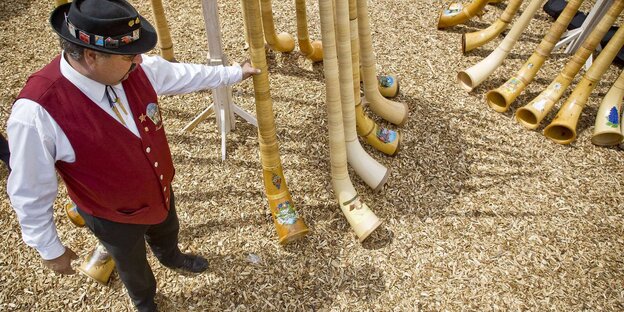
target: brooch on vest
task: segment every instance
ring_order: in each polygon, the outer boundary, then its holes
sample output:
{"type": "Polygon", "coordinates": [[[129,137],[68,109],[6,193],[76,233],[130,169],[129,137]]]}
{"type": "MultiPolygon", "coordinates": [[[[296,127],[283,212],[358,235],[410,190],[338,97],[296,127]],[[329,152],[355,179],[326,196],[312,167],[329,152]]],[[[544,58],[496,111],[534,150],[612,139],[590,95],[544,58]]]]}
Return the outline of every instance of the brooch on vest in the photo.
{"type": "MultiPolygon", "coordinates": [[[[162,127],[162,121],[158,106],[157,104],[153,103],[149,103],[146,108],[146,115],[142,113],[139,117],[139,121],[140,120],[142,124],[146,121],[146,117],[150,119],[155,126],[155,130],[160,130],[162,127]]],[[[145,127],[145,132],[149,131],[149,127],[145,127]]]]}

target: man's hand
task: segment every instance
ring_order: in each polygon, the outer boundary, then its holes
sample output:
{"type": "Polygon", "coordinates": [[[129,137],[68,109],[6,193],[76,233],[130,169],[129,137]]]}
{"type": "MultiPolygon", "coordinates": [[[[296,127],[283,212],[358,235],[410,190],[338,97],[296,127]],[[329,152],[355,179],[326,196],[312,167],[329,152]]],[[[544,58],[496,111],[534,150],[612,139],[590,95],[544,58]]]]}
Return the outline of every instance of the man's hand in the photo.
{"type": "Polygon", "coordinates": [[[245,61],[240,65],[242,69],[242,80],[244,80],[252,76],[252,75],[256,75],[261,73],[261,70],[256,68],[252,67],[251,63],[247,60],[248,61],[245,61]]]}
{"type": "Polygon", "coordinates": [[[42,260],[44,266],[58,273],[63,274],[74,274],[75,270],[71,266],[71,261],[79,258],[71,249],[66,247],[64,254],[54,259],[48,260],[42,260]]]}

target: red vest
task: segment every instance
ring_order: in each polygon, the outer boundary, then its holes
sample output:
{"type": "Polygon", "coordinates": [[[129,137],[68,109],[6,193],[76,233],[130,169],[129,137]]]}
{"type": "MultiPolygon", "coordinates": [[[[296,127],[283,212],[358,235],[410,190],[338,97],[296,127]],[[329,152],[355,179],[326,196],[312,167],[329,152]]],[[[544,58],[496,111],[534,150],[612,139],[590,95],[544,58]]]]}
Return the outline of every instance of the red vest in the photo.
{"type": "Polygon", "coordinates": [[[136,137],[133,133],[93,102],[68,80],[61,75],[59,56],[48,65],[30,77],[18,97],[29,99],[38,103],[47,111],[58,124],[68,138],[75,153],[75,163],[57,161],[55,165],[58,172],[65,182],[70,197],[80,209],[94,216],[116,222],[139,224],[156,224],[165,220],[169,209],[170,187],[174,174],[174,170],[170,152],[157,103],[157,95],[140,65],[136,68],[122,84],[141,138],[136,137]]]}

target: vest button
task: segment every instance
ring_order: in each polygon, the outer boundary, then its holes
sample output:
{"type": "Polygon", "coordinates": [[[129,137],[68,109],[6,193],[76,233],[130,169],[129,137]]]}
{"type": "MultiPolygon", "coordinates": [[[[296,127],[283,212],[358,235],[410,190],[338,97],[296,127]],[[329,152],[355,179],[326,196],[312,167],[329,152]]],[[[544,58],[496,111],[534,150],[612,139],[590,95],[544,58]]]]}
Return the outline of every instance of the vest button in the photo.
{"type": "Polygon", "coordinates": [[[147,147],[146,150],[147,153],[150,153],[151,152],[151,148],[149,147],[147,147]]]}
{"type": "Polygon", "coordinates": [[[163,190],[165,193],[167,189],[166,185],[163,189],[163,190]]]}
{"type": "Polygon", "coordinates": [[[155,162],[154,165],[156,167],[158,167],[158,162],[155,162]]]}
{"type": "Polygon", "coordinates": [[[161,173],[160,178],[160,180],[163,180],[163,175],[161,173]]]}

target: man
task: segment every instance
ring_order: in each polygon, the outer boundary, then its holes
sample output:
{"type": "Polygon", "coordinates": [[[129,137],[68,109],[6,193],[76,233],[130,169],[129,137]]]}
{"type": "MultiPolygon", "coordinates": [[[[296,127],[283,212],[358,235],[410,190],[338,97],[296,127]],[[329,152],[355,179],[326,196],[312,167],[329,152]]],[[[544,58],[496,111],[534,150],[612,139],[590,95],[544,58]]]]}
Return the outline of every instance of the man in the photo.
{"type": "Polygon", "coordinates": [[[6,187],[21,226],[24,241],[39,252],[45,266],[61,274],[74,274],[70,261],[78,257],[73,251],[61,243],[54,224],[52,207],[57,191],[56,171],[63,178],[70,196],[87,225],[114,258],[119,275],[138,311],[155,311],[156,281],[146,258],[146,240],[159,261],[166,267],[197,273],[207,269],[208,263],[204,257],[182,253],[177,246],[179,227],[171,186],[174,170],[156,95],[185,93],[236,83],[260,71],[245,62],[242,66],[214,67],[192,64],[172,64],[160,58],[140,55],[156,46],[157,37],[153,27],[126,0],[76,0],[55,9],[50,16],[51,25],[60,37],[63,52],[48,65],[30,77],[15,103],[7,124],[12,170],[6,187]]]}

